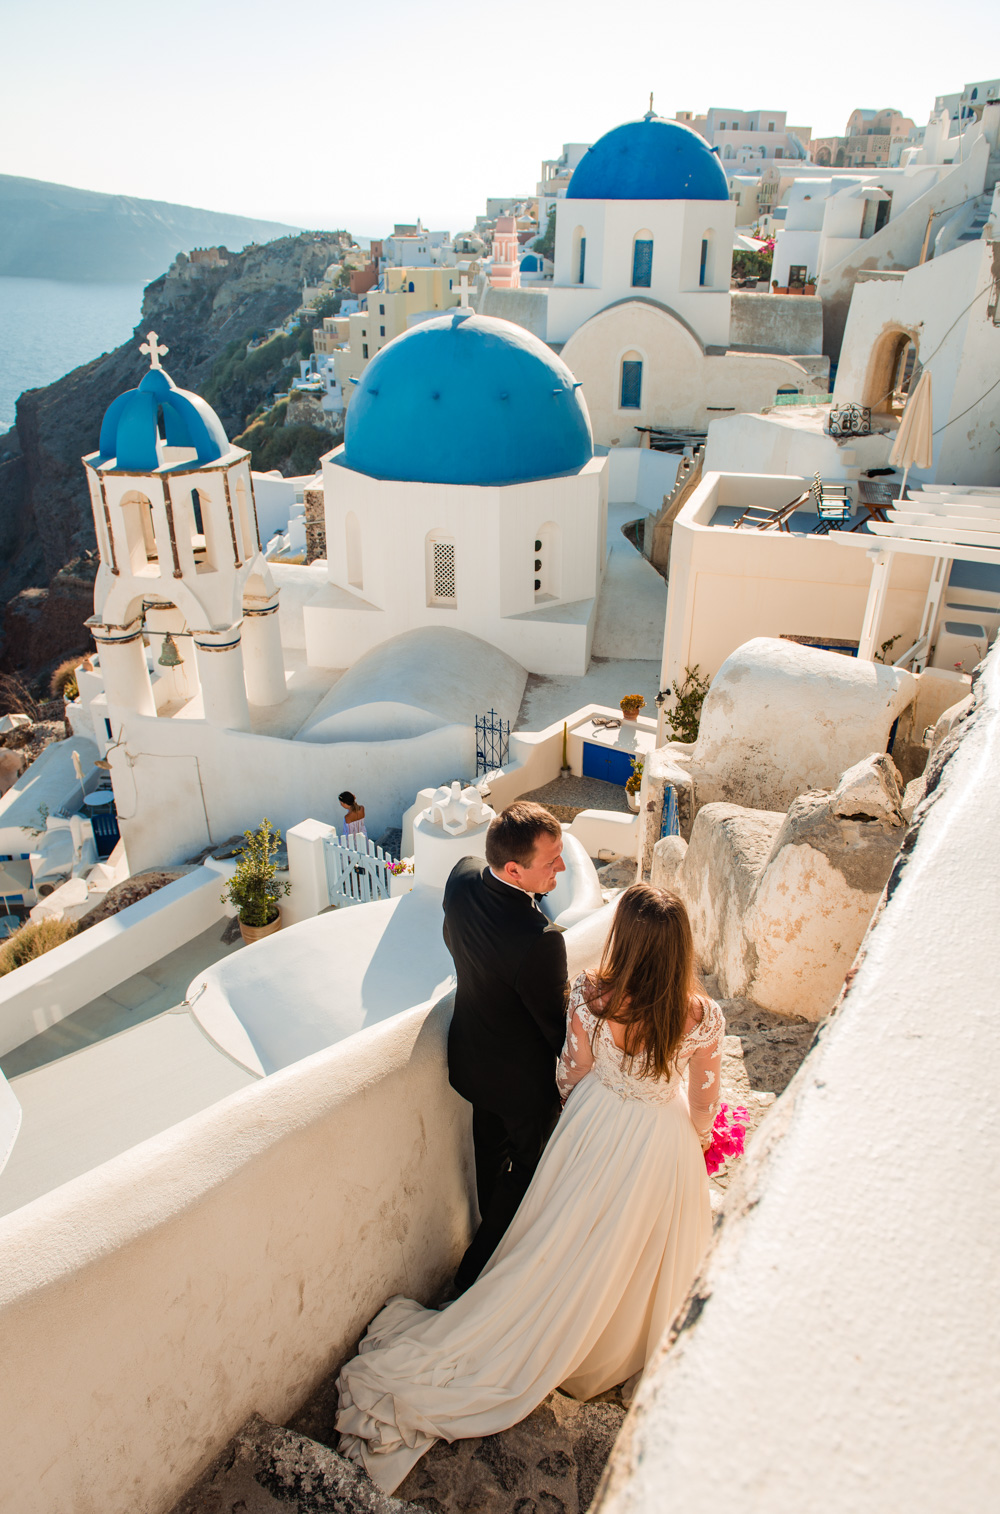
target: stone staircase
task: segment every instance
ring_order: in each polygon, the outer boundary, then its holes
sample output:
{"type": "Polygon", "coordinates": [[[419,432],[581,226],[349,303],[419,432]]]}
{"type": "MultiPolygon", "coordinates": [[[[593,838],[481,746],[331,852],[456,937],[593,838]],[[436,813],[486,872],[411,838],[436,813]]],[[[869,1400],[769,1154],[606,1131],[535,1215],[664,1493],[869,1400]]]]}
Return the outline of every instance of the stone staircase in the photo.
{"type": "Polygon", "coordinates": [[[961,245],[969,242],[978,241],[982,236],[985,225],[988,218],[992,202],[992,192],[980,195],[975,203],[973,216],[962,232],[956,237],[956,244],[961,245]]]}

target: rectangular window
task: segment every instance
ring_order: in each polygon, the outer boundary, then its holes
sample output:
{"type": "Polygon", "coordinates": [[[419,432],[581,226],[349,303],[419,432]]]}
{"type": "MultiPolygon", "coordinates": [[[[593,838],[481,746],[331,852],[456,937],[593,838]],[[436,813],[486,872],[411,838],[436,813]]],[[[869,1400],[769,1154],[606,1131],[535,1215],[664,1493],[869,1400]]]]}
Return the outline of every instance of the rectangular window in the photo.
{"type": "Polygon", "coordinates": [[[699,279],[699,286],[704,287],[707,281],[707,272],[708,252],[709,244],[707,239],[703,239],[701,245],[699,279]]]}
{"type": "Polygon", "coordinates": [[[432,550],[433,587],[433,596],[435,603],[455,604],[457,598],[456,591],[455,546],[454,542],[434,542],[432,550]]]}
{"type": "Polygon", "coordinates": [[[789,269],[788,281],[789,287],[796,286],[803,286],[807,281],[807,267],[804,265],[791,265],[789,269]]]}
{"type": "Polygon", "coordinates": [[[775,124],[773,121],[768,123],[768,131],[773,132],[775,128],[775,124]]]}
{"type": "Polygon", "coordinates": [[[362,346],[362,351],[363,359],[367,359],[369,355],[368,344],[364,343],[362,346]]]}
{"type": "Polygon", "coordinates": [[[380,326],[380,335],[383,339],[386,333],[384,324],[383,326],[380,326]]]}
{"type": "Polygon", "coordinates": [[[650,287],[653,249],[653,240],[636,240],[634,244],[633,258],[632,287],[650,287]]]}
{"type": "Polygon", "coordinates": [[[580,242],[580,247],[578,277],[578,283],[584,283],[586,258],[586,237],[581,237],[580,242]]]}
{"type": "Polygon", "coordinates": [[[384,304],[380,304],[379,308],[379,312],[380,316],[384,316],[385,310],[384,304]]]}
{"type": "Polygon", "coordinates": [[[779,147],[780,148],[776,148],[774,155],[776,159],[783,159],[783,149],[779,147]]]}
{"type": "Polygon", "coordinates": [[[621,408],[637,409],[641,407],[642,361],[627,360],[622,362],[621,397],[621,408]]]}

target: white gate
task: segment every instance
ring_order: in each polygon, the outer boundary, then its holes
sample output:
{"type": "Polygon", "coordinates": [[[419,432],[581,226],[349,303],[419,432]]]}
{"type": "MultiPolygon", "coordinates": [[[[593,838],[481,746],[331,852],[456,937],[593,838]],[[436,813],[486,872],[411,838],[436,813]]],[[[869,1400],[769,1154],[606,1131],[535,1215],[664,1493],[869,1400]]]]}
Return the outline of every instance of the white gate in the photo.
{"type": "Polygon", "coordinates": [[[380,847],[366,837],[359,835],[340,836],[335,834],[326,839],[325,846],[326,868],[331,903],[337,908],[389,898],[389,859],[380,847]]]}

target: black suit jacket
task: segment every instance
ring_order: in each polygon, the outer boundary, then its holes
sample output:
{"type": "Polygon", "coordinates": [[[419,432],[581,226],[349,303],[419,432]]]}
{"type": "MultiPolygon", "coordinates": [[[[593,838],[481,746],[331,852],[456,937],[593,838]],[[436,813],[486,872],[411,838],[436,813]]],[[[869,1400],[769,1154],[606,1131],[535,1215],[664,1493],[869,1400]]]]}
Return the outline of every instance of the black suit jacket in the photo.
{"type": "Polygon", "coordinates": [[[529,895],[496,879],[480,859],[462,858],[450,875],[444,892],[444,940],[456,964],[457,988],[448,1046],[450,1084],[468,1101],[500,1115],[519,1118],[547,1112],[555,1100],[555,1060],[563,1046],[566,1031],[567,957],[561,929],[549,923],[529,895]]]}

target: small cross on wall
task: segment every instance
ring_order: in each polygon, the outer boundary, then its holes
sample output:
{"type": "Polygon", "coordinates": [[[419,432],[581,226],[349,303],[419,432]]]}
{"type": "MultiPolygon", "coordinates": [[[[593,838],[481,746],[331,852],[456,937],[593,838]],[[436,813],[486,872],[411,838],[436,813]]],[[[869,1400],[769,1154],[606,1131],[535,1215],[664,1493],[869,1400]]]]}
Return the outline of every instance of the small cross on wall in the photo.
{"type": "Polygon", "coordinates": [[[469,299],[471,291],[467,275],[461,274],[459,282],[459,291],[460,307],[463,309],[469,309],[469,299]]]}
{"type": "Polygon", "coordinates": [[[144,355],[149,355],[151,369],[161,369],[160,357],[169,353],[169,348],[165,345],[160,345],[156,331],[147,332],[147,341],[140,346],[140,352],[144,355]]]}

